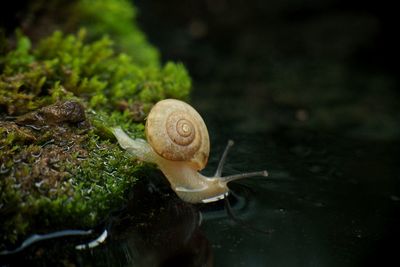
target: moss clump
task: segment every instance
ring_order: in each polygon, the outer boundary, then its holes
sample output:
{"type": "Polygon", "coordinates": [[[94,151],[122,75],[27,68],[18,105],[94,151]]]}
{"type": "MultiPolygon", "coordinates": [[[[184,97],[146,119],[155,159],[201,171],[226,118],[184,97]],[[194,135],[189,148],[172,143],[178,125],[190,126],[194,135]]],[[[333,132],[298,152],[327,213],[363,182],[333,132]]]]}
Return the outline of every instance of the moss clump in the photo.
{"type": "Polygon", "coordinates": [[[72,7],[72,13],[75,14],[74,19],[87,27],[90,33],[90,38],[97,38],[106,33],[114,40],[119,51],[123,51],[131,56],[134,61],[139,65],[144,66],[152,65],[153,66],[159,65],[159,54],[156,49],[149,45],[144,34],[140,31],[136,25],[130,22],[135,20],[137,12],[135,8],[131,5],[129,1],[123,0],[82,0],[77,2],[72,7]]]}
{"type": "Polygon", "coordinates": [[[142,165],[132,162],[118,146],[108,131],[109,127],[120,125],[133,135],[142,137],[144,133],[143,121],[151,106],[160,99],[169,98],[187,99],[191,85],[190,79],[184,67],[180,64],[168,63],[161,67],[157,64],[144,65],[129,55],[115,52],[112,41],[106,37],[93,42],[87,42],[85,29],[74,35],[65,35],[58,31],[43,40],[32,49],[28,38],[19,33],[16,47],[1,56],[0,61],[0,215],[0,239],[0,249],[7,244],[13,244],[20,238],[34,231],[38,232],[71,227],[90,227],[103,218],[110,210],[123,204],[128,194],[137,181],[142,165]]]}
{"type": "Polygon", "coordinates": [[[22,1],[16,10],[9,8],[0,11],[0,37],[2,32],[1,28],[4,27],[4,31],[8,34],[13,32],[13,26],[22,28],[24,32],[35,44],[43,38],[49,35],[56,30],[61,30],[65,33],[76,33],[80,28],[85,27],[88,32],[87,37],[90,42],[95,41],[101,38],[105,35],[109,36],[115,43],[114,49],[119,52],[123,52],[129,55],[138,66],[160,66],[158,50],[147,42],[146,37],[135,23],[137,12],[136,8],[132,5],[132,1],[126,0],[55,0],[51,1],[39,0],[35,1],[22,1]],[[10,12],[18,14],[18,16],[9,16],[10,12]]]}

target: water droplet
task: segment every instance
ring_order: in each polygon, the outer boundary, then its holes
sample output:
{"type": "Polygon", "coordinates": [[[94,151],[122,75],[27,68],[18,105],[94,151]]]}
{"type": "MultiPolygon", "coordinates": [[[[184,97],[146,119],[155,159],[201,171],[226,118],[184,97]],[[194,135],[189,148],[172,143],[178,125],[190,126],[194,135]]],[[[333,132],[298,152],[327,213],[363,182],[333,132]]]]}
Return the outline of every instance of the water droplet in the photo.
{"type": "Polygon", "coordinates": [[[54,139],[52,139],[44,143],[41,147],[43,148],[48,145],[52,143],[54,143],[54,139]]]}
{"type": "Polygon", "coordinates": [[[8,172],[10,169],[6,167],[5,167],[4,163],[3,163],[0,168],[0,174],[4,174],[8,172]]]}
{"type": "Polygon", "coordinates": [[[41,156],[42,152],[42,150],[38,150],[40,151],[37,153],[33,153],[32,151],[31,155],[32,157],[37,158],[41,156]]]}
{"type": "Polygon", "coordinates": [[[26,124],[25,126],[33,129],[39,131],[43,128],[41,127],[39,127],[35,125],[26,124]]]}

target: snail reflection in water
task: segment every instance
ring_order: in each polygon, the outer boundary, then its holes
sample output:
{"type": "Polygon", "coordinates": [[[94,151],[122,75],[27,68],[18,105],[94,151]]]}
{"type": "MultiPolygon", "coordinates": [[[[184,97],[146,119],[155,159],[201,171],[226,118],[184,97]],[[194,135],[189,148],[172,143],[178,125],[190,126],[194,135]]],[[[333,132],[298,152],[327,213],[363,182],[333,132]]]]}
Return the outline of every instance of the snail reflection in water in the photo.
{"type": "Polygon", "coordinates": [[[234,180],[255,176],[268,176],[267,171],[254,172],[222,177],[222,170],[228,150],[233,145],[233,141],[229,141],[220,161],[216,172],[213,177],[207,177],[198,172],[205,167],[207,162],[210,148],[209,136],[206,125],[201,117],[196,110],[184,102],[173,99],[167,99],[159,102],[152,108],[148,116],[145,127],[147,142],[142,139],[132,139],[120,128],[113,128],[113,133],[117,139],[121,147],[129,152],[139,160],[156,164],[164,174],[169,181],[172,188],[180,198],[184,201],[192,203],[204,203],[216,201],[223,198],[228,194],[229,190],[227,183],[234,180]]]}

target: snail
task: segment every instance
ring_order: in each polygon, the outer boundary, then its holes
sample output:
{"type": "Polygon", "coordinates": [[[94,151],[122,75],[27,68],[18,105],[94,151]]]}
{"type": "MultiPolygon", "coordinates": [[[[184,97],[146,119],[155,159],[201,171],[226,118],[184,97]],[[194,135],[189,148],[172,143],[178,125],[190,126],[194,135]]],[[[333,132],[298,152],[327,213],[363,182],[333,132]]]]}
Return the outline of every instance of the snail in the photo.
{"type": "Polygon", "coordinates": [[[208,160],[210,145],[209,137],[207,128],[202,118],[196,110],[186,103],[175,99],[166,99],[156,103],[153,107],[148,115],[145,127],[145,132],[147,141],[139,138],[133,139],[128,136],[120,127],[113,128],[112,131],[121,147],[129,152],[139,160],[156,164],[166,177],[175,193],[184,201],[192,203],[204,203],[216,201],[224,198],[229,193],[228,183],[235,180],[255,176],[268,176],[267,171],[245,173],[223,177],[221,176],[223,167],[229,148],[233,146],[233,141],[229,141],[220,161],[217,169],[213,177],[207,177],[198,172],[205,167],[208,160]]]}

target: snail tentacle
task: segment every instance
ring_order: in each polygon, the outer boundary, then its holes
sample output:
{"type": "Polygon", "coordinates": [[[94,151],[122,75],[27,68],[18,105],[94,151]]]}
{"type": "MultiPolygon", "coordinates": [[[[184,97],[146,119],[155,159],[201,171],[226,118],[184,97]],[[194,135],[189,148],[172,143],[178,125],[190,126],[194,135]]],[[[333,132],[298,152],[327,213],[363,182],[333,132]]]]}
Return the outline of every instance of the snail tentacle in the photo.
{"type": "Polygon", "coordinates": [[[222,177],[222,173],[225,162],[230,148],[234,145],[234,141],[232,140],[228,140],[228,143],[219,162],[215,175],[214,174],[215,178],[219,178],[223,181],[227,183],[235,180],[252,177],[257,176],[262,176],[266,177],[268,176],[268,172],[266,170],[262,171],[253,172],[237,174],[235,175],[226,176],[222,177]]]}
{"type": "Polygon", "coordinates": [[[228,140],[228,143],[226,147],[220,160],[216,171],[214,176],[217,177],[221,177],[223,169],[226,159],[228,153],[230,148],[234,145],[234,141],[232,140],[228,140]]]}
{"type": "Polygon", "coordinates": [[[227,183],[233,181],[246,178],[258,176],[262,176],[267,177],[268,175],[268,173],[265,169],[264,171],[260,171],[244,173],[233,175],[221,177],[222,180],[227,183]]]}

